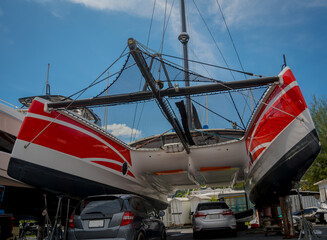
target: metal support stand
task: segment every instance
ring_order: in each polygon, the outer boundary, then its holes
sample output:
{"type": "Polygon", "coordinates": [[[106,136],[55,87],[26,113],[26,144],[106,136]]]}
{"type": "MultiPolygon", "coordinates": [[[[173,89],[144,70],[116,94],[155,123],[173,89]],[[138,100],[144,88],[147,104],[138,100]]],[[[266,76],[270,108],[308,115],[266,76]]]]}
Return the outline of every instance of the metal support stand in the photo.
{"type": "Polygon", "coordinates": [[[298,239],[313,240],[318,239],[318,237],[315,233],[312,224],[306,220],[304,216],[304,212],[303,208],[302,201],[299,191],[299,186],[297,183],[297,194],[299,199],[301,215],[301,227],[299,237],[298,239]]]}
{"type": "Polygon", "coordinates": [[[59,214],[60,209],[61,205],[62,199],[63,196],[59,196],[58,199],[59,197],[58,203],[56,215],[55,220],[52,231],[51,235],[50,240],[54,240],[55,233],[57,233],[57,226],[59,214]]]}
{"type": "Polygon", "coordinates": [[[69,214],[70,202],[70,198],[68,198],[67,206],[66,219],[65,225],[64,236],[64,240],[68,239],[67,238],[68,223],[69,219],[69,214]]]}

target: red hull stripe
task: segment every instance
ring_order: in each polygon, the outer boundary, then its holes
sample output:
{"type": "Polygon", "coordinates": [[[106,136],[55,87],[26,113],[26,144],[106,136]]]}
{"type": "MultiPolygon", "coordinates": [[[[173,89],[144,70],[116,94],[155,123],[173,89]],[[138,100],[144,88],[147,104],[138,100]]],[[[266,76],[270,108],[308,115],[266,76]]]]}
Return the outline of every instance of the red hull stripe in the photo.
{"type": "Polygon", "coordinates": [[[122,171],[122,166],[118,165],[117,164],[104,161],[90,161],[92,162],[106,167],[119,172],[121,173],[122,171]]]}
{"type": "MultiPolygon", "coordinates": [[[[57,117],[57,119],[68,123],[74,125],[79,128],[81,128],[95,135],[100,138],[104,141],[106,142],[119,152],[126,160],[131,166],[132,164],[130,155],[130,151],[126,148],[114,141],[94,130],[89,128],[89,127],[84,125],[81,123],[62,114],[58,117],[59,113],[55,111],[51,111],[51,113],[44,112],[44,104],[40,102],[34,100],[32,104],[29,109],[30,114],[31,113],[36,114],[46,117],[55,118],[57,117]]],[[[28,131],[28,128],[22,128],[24,127],[20,128],[25,130],[23,131],[28,131]]],[[[34,129],[34,135],[36,135],[36,131],[34,129]]],[[[19,133],[18,138],[20,138],[20,134],[19,133]]]]}
{"type": "Polygon", "coordinates": [[[295,118],[292,116],[298,117],[307,107],[301,92],[291,71],[292,70],[287,70],[283,75],[284,84],[281,86],[276,86],[265,102],[273,106],[273,107],[263,105],[247,136],[247,149],[253,154],[252,158],[254,162],[264,149],[257,146],[266,145],[274,140],[278,134],[284,130],[295,118]],[[284,113],[286,112],[293,116],[284,113]],[[277,109],[283,110],[281,112],[277,109]]]}
{"type": "MultiPolygon", "coordinates": [[[[94,138],[82,132],[72,128],[56,123],[52,123],[48,128],[33,141],[33,143],[51,149],[76,157],[83,159],[84,158],[104,158],[114,160],[118,162],[123,163],[124,161],[118,154],[106,145],[94,138]]],[[[41,131],[49,124],[49,122],[41,119],[32,118],[27,116],[24,121],[25,126],[30,130],[20,132],[19,139],[29,142],[41,131]]]]}

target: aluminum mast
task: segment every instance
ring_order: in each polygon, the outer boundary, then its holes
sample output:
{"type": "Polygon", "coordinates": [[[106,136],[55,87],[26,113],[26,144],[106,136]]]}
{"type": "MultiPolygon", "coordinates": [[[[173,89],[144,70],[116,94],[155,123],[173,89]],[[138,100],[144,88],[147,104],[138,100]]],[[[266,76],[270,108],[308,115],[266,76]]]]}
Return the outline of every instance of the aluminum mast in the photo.
{"type": "MultiPolygon", "coordinates": [[[[189,87],[190,85],[189,73],[188,56],[188,51],[187,44],[189,40],[189,36],[187,33],[186,26],[185,11],[185,7],[184,0],[180,0],[181,10],[181,15],[182,31],[180,35],[178,37],[179,41],[183,44],[184,64],[184,68],[185,74],[184,73],[185,83],[185,87],[189,87]]],[[[187,119],[189,127],[191,130],[193,127],[193,120],[191,102],[190,95],[186,96],[186,105],[187,119]]]]}

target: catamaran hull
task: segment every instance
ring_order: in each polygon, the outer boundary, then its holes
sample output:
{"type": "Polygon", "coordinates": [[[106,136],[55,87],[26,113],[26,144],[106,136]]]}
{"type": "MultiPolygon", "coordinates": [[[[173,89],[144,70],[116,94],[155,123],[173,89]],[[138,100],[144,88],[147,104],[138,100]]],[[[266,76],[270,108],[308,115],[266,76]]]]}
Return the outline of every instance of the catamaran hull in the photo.
{"type": "Polygon", "coordinates": [[[246,141],[248,153],[250,158],[247,179],[246,181],[251,201],[258,206],[278,202],[278,197],[288,194],[293,185],[294,181],[299,181],[316,157],[320,150],[320,145],[317,133],[308,108],[305,102],[295,79],[290,69],[286,67],[279,76],[283,78],[283,85],[272,87],[266,94],[253,119],[246,135],[246,141]]]}

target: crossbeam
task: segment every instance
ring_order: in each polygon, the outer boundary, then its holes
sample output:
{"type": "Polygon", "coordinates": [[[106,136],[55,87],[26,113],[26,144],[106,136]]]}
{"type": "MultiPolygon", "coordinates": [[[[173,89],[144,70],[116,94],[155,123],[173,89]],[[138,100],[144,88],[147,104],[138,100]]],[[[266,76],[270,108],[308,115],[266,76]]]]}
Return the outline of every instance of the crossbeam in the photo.
{"type": "MultiPolygon", "coordinates": [[[[243,89],[257,87],[274,84],[279,84],[281,79],[277,76],[273,77],[267,77],[245,80],[241,80],[237,81],[208,84],[196,86],[174,88],[170,88],[162,90],[158,90],[158,94],[162,97],[177,97],[189,95],[203,94],[208,93],[219,92],[243,89]]],[[[142,91],[140,92],[136,92],[124,94],[111,95],[107,96],[102,96],[94,98],[83,99],[62,101],[58,102],[54,102],[48,103],[48,109],[61,109],[66,108],[70,109],[91,106],[112,105],[128,103],[150,100],[155,98],[155,97],[152,91],[142,91]]]]}

